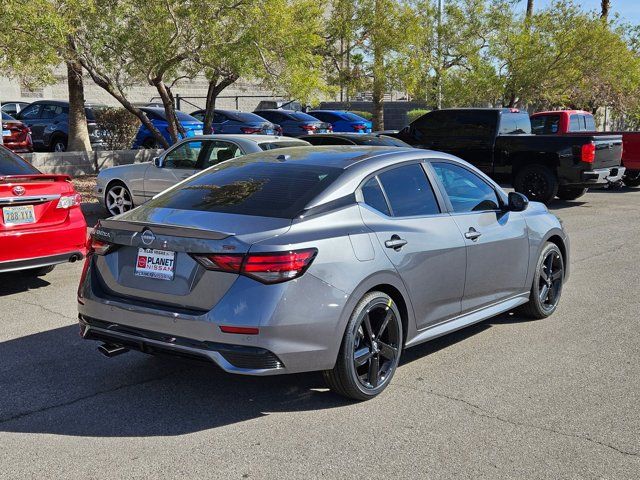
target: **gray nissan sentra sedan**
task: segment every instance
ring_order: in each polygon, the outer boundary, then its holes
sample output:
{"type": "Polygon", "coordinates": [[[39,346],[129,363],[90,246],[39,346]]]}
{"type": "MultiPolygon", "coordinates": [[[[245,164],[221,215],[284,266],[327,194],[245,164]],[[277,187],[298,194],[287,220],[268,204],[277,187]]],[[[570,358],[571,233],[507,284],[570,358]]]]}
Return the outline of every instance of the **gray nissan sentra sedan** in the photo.
{"type": "Polygon", "coordinates": [[[520,193],[505,194],[497,184],[469,164],[444,153],[406,148],[384,147],[295,147],[244,156],[218,164],[166,191],[138,208],[100,222],[93,232],[78,294],[81,334],[85,339],[100,340],[102,353],[111,356],[133,349],[154,354],[169,354],[212,362],[231,373],[265,375],[322,370],[330,389],[360,401],[376,396],[390,383],[404,349],[513,309],[533,318],[545,318],[556,310],[568,274],[569,240],[558,219],[539,203],[529,202],[520,193]]]}

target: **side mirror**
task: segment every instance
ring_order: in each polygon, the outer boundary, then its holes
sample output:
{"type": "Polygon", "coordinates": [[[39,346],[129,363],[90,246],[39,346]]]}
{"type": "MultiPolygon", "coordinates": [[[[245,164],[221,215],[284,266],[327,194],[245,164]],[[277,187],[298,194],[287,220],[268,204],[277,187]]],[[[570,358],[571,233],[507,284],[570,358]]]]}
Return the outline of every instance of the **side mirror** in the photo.
{"type": "Polygon", "coordinates": [[[510,192],[508,195],[508,210],[516,212],[524,211],[528,206],[529,202],[528,198],[524,195],[520,193],[516,192],[510,192]]]}
{"type": "Polygon", "coordinates": [[[161,157],[156,156],[158,157],[153,157],[152,161],[154,165],[158,168],[162,168],[162,162],[161,157]]]}

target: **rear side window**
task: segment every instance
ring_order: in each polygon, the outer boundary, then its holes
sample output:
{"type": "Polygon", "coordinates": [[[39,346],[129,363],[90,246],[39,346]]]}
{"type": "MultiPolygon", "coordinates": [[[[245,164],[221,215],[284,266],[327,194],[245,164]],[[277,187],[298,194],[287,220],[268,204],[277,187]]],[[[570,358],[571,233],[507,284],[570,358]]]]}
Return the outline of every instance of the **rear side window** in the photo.
{"type": "Polygon", "coordinates": [[[208,170],[186,182],[176,189],[168,191],[147,203],[151,207],[213,212],[292,219],[303,211],[309,201],[326,189],[343,172],[340,168],[281,162],[248,161],[241,156],[238,160],[230,161],[208,170]]]}
{"type": "Polygon", "coordinates": [[[399,217],[410,216],[418,216],[438,214],[440,211],[432,188],[421,165],[417,164],[412,164],[392,169],[384,172],[378,176],[384,190],[389,201],[393,216],[399,217]]]}
{"type": "Polygon", "coordinates": [[[433,163],[432,165],[439,179],[443,186],[455,212],[460,213],[478,211],[495,210],[499,209],[499,202],[496,193],[493,188],[478,176],[472,172],[464,168],[457,165],[446,163],[433,163]]]}
{"type": "Polygon", "coordinates": [[[364,200],[365,203],[376,210],[381,212],[388,216],[391,215],[384,195],[377,178],[374,177],[368,180],[361,188],[364,200]]]}
{"type": "Polygon", "coordinates": [[[40,172],[34,167],[4,147],[0,147],[0,176],[17,175],[23,175],[40,174],[40,172]]]}

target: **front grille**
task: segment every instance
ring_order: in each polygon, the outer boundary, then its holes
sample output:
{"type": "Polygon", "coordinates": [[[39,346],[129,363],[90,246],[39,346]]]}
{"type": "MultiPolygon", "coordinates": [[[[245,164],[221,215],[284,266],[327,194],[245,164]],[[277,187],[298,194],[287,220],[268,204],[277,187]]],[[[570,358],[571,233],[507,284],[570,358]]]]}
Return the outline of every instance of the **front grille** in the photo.
{"type": "Polygon", "coordinates": [[[121,345],[131,349],[151,354],[163,354],[211,363],[212,361],[204,352],[208,351],[220,353],[230,364],[237,368],[253,370],[264,369],[281,369],[285,366],[276,355],[268,350],[258,347],[235,345],[213,342],[195,340],[182,337],[177,337],[128,326],[123,326],[84,316],[79,316],[81,322],[91,327],[96,327],[110,332],[99,331],[89,328],[80,328],[83,338],[121,345]],[[152,340],[203,351],[202,355],[196,352],[180,350],[155,344],[144,340],[152,340]],[[118,333],[135,336],[135,339],[119,337],[118,333]],[[113,331],[113,335],[108,334],[113,331]]]}

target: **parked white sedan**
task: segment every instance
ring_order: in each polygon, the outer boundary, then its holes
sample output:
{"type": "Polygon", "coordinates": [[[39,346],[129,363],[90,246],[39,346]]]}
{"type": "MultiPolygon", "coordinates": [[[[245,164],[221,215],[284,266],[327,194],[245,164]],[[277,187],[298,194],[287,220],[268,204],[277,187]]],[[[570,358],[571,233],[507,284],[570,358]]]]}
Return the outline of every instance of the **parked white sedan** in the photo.
{"type": "Polygon", "coordinates": [[[206,168],[221,162],[250,153],[292,146],[310,146],[308,142],[294,138],[265,135],[232,135],[215,134],[187,138],[175,144],[150,162],[118,166],[105,169],[100,172],[97,178],[96,192],[111,215],[121,214],[145,202],[162,191],[206,168]]]}

